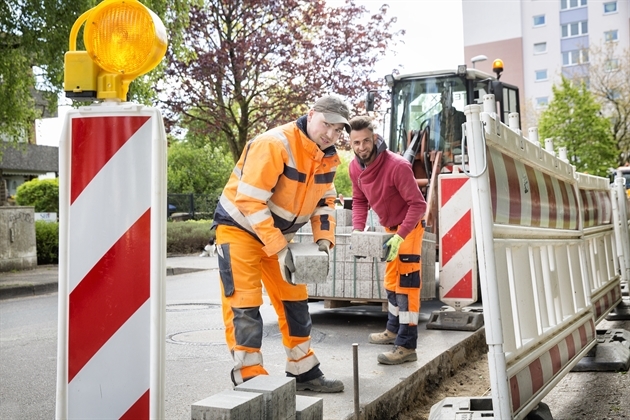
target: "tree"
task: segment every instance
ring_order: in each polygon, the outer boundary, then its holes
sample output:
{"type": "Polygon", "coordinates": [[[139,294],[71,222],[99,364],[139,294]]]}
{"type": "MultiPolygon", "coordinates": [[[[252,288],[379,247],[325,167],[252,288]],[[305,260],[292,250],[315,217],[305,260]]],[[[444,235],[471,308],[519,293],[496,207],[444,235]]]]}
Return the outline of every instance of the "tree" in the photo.
{"type": "Polygon", "coordinates": [[[338,194],[342,194],[346,198],[352,198],[352,184],[349,175],[348,167],[351,160],[354,159],[354,153],[347,151],[343,151],[339,153],[341,161],[341,164],[337,168],[334,181],[335,188],[338,194]]]}
{"type": "Polygon", "coordinates": [[[577,87],[568,79],[563,77],[560,86],[552,86],[553,98],[546,110],[542,113],[539,126],[540,139],[553,138],[555,147],[566,147],[568,160],[578,171],[606,177],[608,168],[615,166],[617,153],[613,137],[610,131],[610,122],[601,115],[601,107],[595,101],[583,82],[577,87]]]}
{"type": "Polygon", "coordinates": [[[380,12],[367,19],[362,18],[367,10],[347,0],[345,6],[337,8],[327,7],[324,0],[288,0],[280,2],[269,0],[215,0],[191,9],[189,26],[182,36],[187,55],[168,49],[167,85],[172,88],[164,91],[169,127],[174,130],[175,124],[186,125],[193,121],[200,122],[193,126],[207,135],[210,139],[222,137],[226,139],[234,161],[238,159],[247,141],[270,127],[292,120],[306,111],[308,104],[324,93],[334,92],[356,102],[369,89],[376,89],[381,84],[372,80],[374,64],[393,44],[398,33],[390,32],[396,18],[386,19],[387,5],[382,6],[380,12]]]}
{"type": "Polygon", "coordinates": [[[17,188],[15,200],[17,204],[23,206],[33,206],[35,212],[59,212],[59,181],[57,177],[56,179],[42,179],[44,180],[34,179],[24,183],[17,188]]]}
{"type": "Polygon", "coordinates": [[[620,152],[617,166],[621,166],[630,160],[630,82],[630,48],[623,51],[616,50],[614,43],[610,43],[605,46],[591,46],[589,50],[589,87],[595,98],[601,105],[605,115],[610,116],[611,128],[615,141],[620,152]]]}
{"type": "Polygon", "coordinates": [[[168,193],[191,193],[218,196],[227,182],[234,165],[226,149],[216,144],[208,144],[200,148],[195,147],[185,141],[179,141],[171,144],[168,150],[167,187],[168,193]]]}
{"type": "MultiPolygon", "coordinates": [[[[41,117],[43,111],[35,107],[34,95],[37,88],[47,103],[47,108],[56,110],[58,96],[63,90],[64,53],[69,49],[69,33],[76,19],[84,12],[95,6],[100,0],[7,0],[0,2],[0,98],[0,132],[4,140],[16,141],[28,138],[33,129],[34,120],[41,117]]],[[[169,35],[176,35],[171,41],[173,50],[178,52],[179,35],[187,23],[188,5],[192,0],[146,0],[142,2],[164,19],[169,35]]],[[[130,94],[133,101],[149,104],[155,97],[155,89],[150,88],[161,74],[159,69],[152,74],[140,78],[131,85],[130,94]]],[[[78,39],[78,49],[83,49],[81,30],[78,39]]]]}

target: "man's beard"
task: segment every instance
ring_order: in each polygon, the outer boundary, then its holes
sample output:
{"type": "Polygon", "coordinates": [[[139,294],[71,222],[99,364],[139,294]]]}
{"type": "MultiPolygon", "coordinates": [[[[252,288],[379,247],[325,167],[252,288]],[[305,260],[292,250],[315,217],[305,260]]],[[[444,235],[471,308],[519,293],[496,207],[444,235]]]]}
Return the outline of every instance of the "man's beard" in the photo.
{"type": "Polygon", "coordinates": [[[362,159],[355,151],[355,154],[359,160],[364,166],[371,162],[372,157],[376,155],[377,148],[376,145],[374,145],[370,153],[367,157],[366,159],[362,159]]]}

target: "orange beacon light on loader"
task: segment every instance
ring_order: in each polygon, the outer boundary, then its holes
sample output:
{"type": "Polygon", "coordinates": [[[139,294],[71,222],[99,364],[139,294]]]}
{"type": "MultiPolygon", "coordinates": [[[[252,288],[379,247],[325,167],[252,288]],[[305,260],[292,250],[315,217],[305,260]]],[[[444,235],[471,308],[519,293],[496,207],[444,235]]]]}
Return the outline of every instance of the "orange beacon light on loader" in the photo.
{"type": "Polygon", "coordinates": [[[68,98],[88,101],[110,99],[126,100],[129,85],[135,78],[152,70],[164,57],[167,47],[166,29],[159,17],[144,5],[135,0],[106,0],[81,15],[74,24],[70,33],[69,50],[65,55],[64,74],[64,89],[68,98]],[[84,43],[87,51],[76,51],[76,39],[80,28],[85,22],[84,43]]]}

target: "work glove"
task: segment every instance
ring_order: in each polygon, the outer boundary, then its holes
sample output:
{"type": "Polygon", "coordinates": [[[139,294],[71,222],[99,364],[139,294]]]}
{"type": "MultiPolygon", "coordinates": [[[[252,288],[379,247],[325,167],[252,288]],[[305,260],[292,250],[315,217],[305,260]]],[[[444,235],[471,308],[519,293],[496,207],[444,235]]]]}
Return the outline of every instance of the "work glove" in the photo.
{"type": "Polygon", "coordinates": [[[282,277],[286,282],[290,284],[294,284],[292,280],[292,273],[296,272],[295,266],[293,260],[292,253],[288,246],[287,246],[277,253],[279,266],[282,277]]]}
{"type": "Polygon", "coordinates": [[[327,255],[329,255],[329,251],[332,244],[330,243],[332,242],[326,239],[321,239],[317,241],[317,243],[319,246],[319,251],[326,252],[327,255]]]}
{"type": "Polygon", "coordinates": [[[385,262],[390,262],[394,260],[398,254],[400,246],[404,240],[400,235],[394,233],[394,236],[389,239],[383,246],[383,248],[388,248],[388,254],[385,262]]]}

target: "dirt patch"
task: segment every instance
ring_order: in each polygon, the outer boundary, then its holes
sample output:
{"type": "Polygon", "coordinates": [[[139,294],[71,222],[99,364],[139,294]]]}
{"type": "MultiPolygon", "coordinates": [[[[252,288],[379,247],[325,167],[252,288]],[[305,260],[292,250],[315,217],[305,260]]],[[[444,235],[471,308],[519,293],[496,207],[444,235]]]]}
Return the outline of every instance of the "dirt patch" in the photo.
{"type": "Polygon", "coordinates": [[[399,414],[398,420],[428,420],[431,408],[435,404],[448,397],[456,397],[460,396],[475,397],[490,396],[490,383],[489,379],[487,355],[479,351],[472,360],[463,364],[450,376],[445,378],[438,383],[428,383],[425,389],[425,393],[411,404],[411,408],[399,414]]]}

